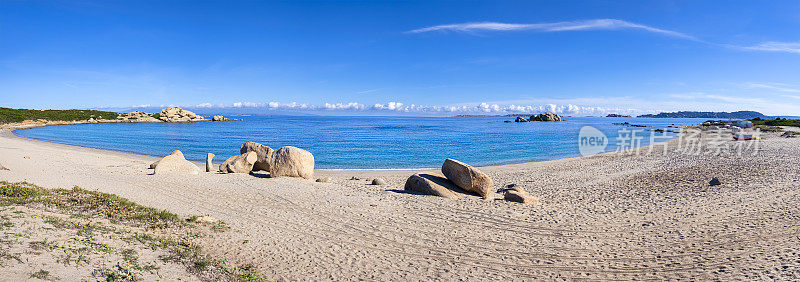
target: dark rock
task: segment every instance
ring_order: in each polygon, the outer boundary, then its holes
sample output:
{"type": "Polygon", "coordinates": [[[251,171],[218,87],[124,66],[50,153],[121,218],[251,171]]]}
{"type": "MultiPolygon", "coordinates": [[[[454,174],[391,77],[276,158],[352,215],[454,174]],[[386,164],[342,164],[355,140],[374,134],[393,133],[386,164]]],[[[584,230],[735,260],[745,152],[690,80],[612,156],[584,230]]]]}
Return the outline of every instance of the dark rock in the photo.
{"type": "Polygon", "coordinates": [[[538,114],[540,115],[531,116],[530,121],[562,121],[562,118],[558,115],[554,113],[550,112],[545,112],[547,113],[538,114]]]}
{"type": "Polygon", "coordinates": [[[527,122],[529,121],[524,118],[522,117],[517,117],[515,120],[515,122],[527,122]]]}
{"type": "Polygon", "coordinates": [[[721,185],[721,181],[716,177],[714,177],[709,183],[710,186],[714,186],[721,185]]]}

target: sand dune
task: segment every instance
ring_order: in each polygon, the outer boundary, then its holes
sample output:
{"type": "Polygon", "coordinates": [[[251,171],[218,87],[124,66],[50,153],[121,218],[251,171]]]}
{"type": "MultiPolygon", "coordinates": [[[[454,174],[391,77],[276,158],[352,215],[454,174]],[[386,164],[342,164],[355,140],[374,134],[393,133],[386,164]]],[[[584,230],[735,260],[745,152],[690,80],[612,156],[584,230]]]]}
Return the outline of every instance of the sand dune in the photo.
{"type": "MultiPolygon", "coordinates": [[[[331,177],[332,183],[317,183],[312,180],[231,174],[204,173],[198,176],[151,175],[148,166],[156,158],[21,139],[6,131],[0,132],[0,163],[11,170],[0,172],[0,180],[29,182],[51,188],[76,186],[120,195],[142,204],[169,210],[182,215],[208,214],[226,221],[232,228],[231,236],[205,239],[205,249],[236,262],[254,262],[263,273],[278,280],[343,280],[354,279],[401,280],[437,279],[446,280],[529,280],[545,278],[588,279],[672,279],[679,278],[720,279],[797,279],[800,275],[800,169],[800,139],[766,136],[755,154],[736,155],[730,149],[698,155],[659,151],[637,155],[632,152],[532,163],[481,168],[494,180],[496,188],[515,183],[542,200],[539,204],[529,205],[472,197],[454,200],[403,193],[403,183],[413,171],[316,171],[317,177],[331,177]],[[387,186],[367,185],[374,176],[387,179],[387,186]],[[707,185],[712,176],[720,177],[722,186],[707,185]]],[[[673,148],[681,143],[677,139],[668,143],[673,148]]]]}

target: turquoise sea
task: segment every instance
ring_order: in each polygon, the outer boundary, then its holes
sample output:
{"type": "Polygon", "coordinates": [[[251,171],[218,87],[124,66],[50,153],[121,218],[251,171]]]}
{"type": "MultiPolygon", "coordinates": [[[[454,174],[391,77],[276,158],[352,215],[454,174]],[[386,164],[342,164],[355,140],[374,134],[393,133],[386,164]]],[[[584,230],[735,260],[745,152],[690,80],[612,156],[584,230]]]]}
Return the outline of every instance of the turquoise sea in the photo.
{"type": "Polygon", "coordinates": [[[445,158],[453,158],[475,165],[493,165],[548,160],[578,156],[578,133],[581,127],[588,125],[598,129],[608,136],[609,144],[605,151],[612,151],[618,148],[617,134],[620,129],[637,129],[642,137],[640,145],[649,145],[651,129],[664,129],[671,125],[688,125],[701,123],[707,119],[617,118],[593,117],[565,117],[563,122],[504,123],[510,117],[379,117],[303,116],[247,116],[241,121],[189,123],[108,123],[41,127],[15,131],[21,137],[73,145],[156,156],[164,156],[177,149],[183,151],[188,160],[203,161],[207,152],[215,153],[217,163],[238,152],[242,142],[253,141],[275,148],[288,145],[303,148],[313,153],[318,169],[403,169],[440,167],[445,158]],[[612,124],[624,122],[647,126],[642,129],[612,124]]]}

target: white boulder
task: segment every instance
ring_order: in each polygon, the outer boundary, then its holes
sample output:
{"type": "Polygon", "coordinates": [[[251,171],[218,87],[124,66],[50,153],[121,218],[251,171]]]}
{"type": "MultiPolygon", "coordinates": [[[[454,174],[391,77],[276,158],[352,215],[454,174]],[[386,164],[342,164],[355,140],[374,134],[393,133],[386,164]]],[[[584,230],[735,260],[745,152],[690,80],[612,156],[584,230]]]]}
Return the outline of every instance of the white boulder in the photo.
{"type": "Polygon", "coordinates": [[[310,152],[296,147],[286,146],[275,151],[273,156],[269,161],[270,177],[279,177],[283,176],[294,177],[300,177],[308,179],[312,178],[314,173],[314,157],[310,152]]]}
{"type": "Polygon", "coordinates": [[[186,160],[181,152],[177,151],[178,153],[173,152],[173,154],[167,156],[161,159],[157,164],[154,169],[154,174],[178,173],[191,174],[195,175],[200,173],[200,168],[194,164],[186,160]]]}

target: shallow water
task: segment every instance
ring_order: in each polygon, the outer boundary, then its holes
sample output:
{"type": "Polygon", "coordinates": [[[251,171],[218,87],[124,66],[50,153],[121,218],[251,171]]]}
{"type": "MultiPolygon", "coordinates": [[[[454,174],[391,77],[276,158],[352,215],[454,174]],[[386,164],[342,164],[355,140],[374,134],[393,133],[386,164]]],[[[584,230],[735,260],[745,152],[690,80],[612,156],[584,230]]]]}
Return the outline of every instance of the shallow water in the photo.
{"type": "Polygon", "coordinates": [[[651,129],[663,129],[670,125],[688,125],[700,123],[707,119],[610,118],[598,117],[566,117],[564,122],[503,123],[510,117],[344,117],[318,116],[248,116],[242,121],[190,123],[111,123],[55,126],[34,128],[16,131],[17,135],[28,138],[73,145],[158,156],[166,155],[177,149],[182,151],[188,160],[203,161],[207,152],[215,153],[217,163],[238,152],[241,143],[248,141],[258,142],[271,147],[294,146],[308,150],[314,155],[317,169],[400,169],[440,167],[445,158],[453,158],[475,165],[492,165],[547,160],[579,156],[578,135],[580,128],[587,125],[595,127],[608,136],[609,142],[606,152],[618,149],[618,129],[642,129],[637,135],[642,137],[640,145],[649,145],[651,129]],[[648,126],[645,128],[634,128],[611,124],[625,122],[648,126]]]}

